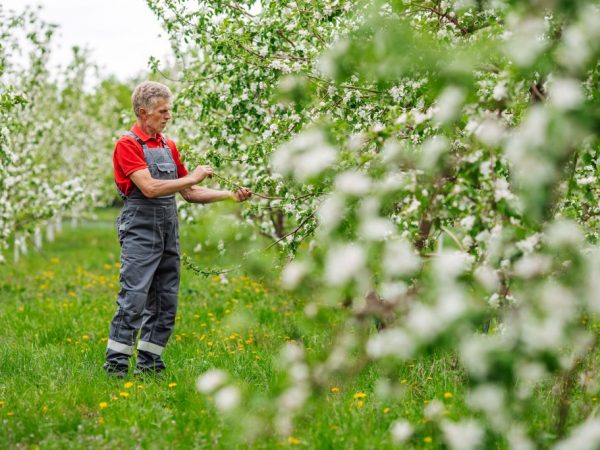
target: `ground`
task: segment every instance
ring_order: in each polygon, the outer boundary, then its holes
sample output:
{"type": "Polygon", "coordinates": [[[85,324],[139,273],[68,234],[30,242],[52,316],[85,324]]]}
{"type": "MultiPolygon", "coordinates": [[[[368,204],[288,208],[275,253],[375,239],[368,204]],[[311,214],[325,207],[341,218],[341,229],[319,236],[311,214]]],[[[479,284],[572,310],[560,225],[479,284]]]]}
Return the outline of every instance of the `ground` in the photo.
{"type": "Polygon", "coordinates": [[[227,448],[238,447],[265,448],[297,447],[312,448],[391,448],[390,425],[400,417],[425,425],[411,441],[410,448],[441,448],[441,437],[423,417],[423,406],[437,398],[444,406],[447,418],[458,419],[464,411],[462,396],[464,380],[453,355],[437,355],[430,360],[408,363],[395,374],[405,388],[401,402],[377,393],[378,365],[366,369],[354,380],[334,379],[309,401],[309,406],[289,435],[266,434],[249,441],[258,413],[266,409],[260,400],[282,390],[286,382],[278,362],[281,345],[294,340],[303,343],[309,359],[321,359],[344,315],[343,308],[333,309],[315,319],[308,319],[303,311],[309,299],[295,298],[277,287],[277,270],[261,274],[246,269],[235,250],[235,242],[224,243],[225,255],[220,255],[216,246],[206,241],[214,222],[182,226],[182,249],[199,268],[235,268],[227,274],[227,283],[217,276],[203,277],[184,267],[176,329],[164,355],[168,370],[163,378],[109,379],[101,369],[110,319],[114,313],[119,271],[119,252],[114,225],[117,209],[100,211],[97,218],[73,226],[65,224],[62,233],[40,251],[31,250],[19,263],[0,266],[0,437],[0,448],[227,448]],[[253,403],[243,405],[242,412],[226,416],[216,409],[212,398],[195,391],[196,378],[211,367],[225,369],[253,403]]]}

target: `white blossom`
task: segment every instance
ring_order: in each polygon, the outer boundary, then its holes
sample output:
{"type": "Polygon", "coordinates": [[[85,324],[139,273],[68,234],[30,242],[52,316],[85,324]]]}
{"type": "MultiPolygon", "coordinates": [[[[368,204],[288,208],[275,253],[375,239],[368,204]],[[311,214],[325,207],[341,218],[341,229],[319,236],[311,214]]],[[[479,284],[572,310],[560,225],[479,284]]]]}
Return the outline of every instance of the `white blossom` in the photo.
{"type": "Polygon", "coordinates": [[[407,441],[411,437],[413,433],[413,428],[411,424],[406,420],[403,419],[395,421],[392,425],[391,428],[392,439],[395,443],[400,444],[407,441]]]}
{"type": "Polygon", "coordinates": [[[554,79],[550,85],[549,97],[552,104],[559,109],[564,110],[569,110],[578,107],[584,100],[584,96],[582,90],[581,85],[578,81],[571,79],[554,79]]]}
{"type": "Polygon", "coordinates": [[[196,382],[196,387],[198,391],[204,393],[208,394],[213,392],[227,381],[227,376],[225,372],[219,369],[211,369],[199,377],[196,382]]]}
{"type": "Polygon", "coordinates": [[[485,434],[483,429],[473,420],[466,420],[468,421],[457,422],[443,421],[441,427],[444,435],[444,439],[448,445],[453,450],[474,450],[481,447],[485,434]]]}
{"type": "Polygon", "coordinates": [[[348,282],[358,275],[363,271],[365,262],[365,256],[364,251],[360,246],[352,244],[341,244],[331,248],[327,255],[325,279],[331,286],[339,286],[348,282]]]}
{"type": "Polygon", "coordinates": [[[215,393],[214,398],[216,407],[221,411],[226,412],[230,411],[234,409],[239,405],[240,399],[240,392],[238,387],[232,386],[226,386],[215,393]]]}

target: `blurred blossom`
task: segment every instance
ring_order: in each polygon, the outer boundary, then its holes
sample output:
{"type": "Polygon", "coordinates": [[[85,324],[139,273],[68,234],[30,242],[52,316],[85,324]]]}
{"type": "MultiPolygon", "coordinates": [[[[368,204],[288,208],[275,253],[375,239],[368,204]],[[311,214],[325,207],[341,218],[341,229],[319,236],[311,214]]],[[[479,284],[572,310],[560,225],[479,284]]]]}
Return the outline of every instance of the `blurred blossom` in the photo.
{"type": "Polygon", "coordinates": [[[411,437],[413,433],[413,428],[411,424],[406,420],[402,419],[394,422],[391,427],[390,432],[391,430],[392,439],[395,443],[400,444],[407,441],[411,437]]]}
{"type": "Polygon", "coordinates": [[[550,83],[549,94],[550,102],[556,107],[561,110],[570,110],[579,106],[585,100],[584,95],[582,90],[581,83],[573,79],[555,79],[550,83]]]}
{"type": "Polygon", "coordinates": [[[506,43],[504,48],[507,55],[519,66],[530,66],[546,47],[548,43],[544,35],[546,31],[546,24],[544,20],[540,18],[529,18],[521,19],[515,16],[510,16],[508,22],[508,27],[512,30],[506,43]]]}
{"type": "Polygon", "coordinates": [[[202,393],[209,394],[213,392],[225,383],[227,379],[227,374],[223,371],[219,369],[211,369],[202,375],[197,379],[196,386],[197,390],[202,393]]]}
{"type": "Polygon", "coordinates": [[[305,276],[307,272],[307,268],[306,264],[298,261],[292,261],[286,265],[282,273],[282,286],[286,289],[295,289],[305,276]]]}
{"type": "Polygon", "coordinates": [[[391,356],[405,360],[411,357],[415,349],[414,339],[403,330],[397,328],[383,330],[379,333],[371,337],[367,343],[367,354],[372,358],[376,359],[391,356]]]}
{"type": "Polygon", "coordinates": [[[505,394],[502,388],[493,384],[484,384],[474,387],[468,394],[466,400],[468,406],[476,410],[484,412],[492,423],[497,428],[503,428],[506,426],[505,403],[505,394]]]}
{"type": "Polygon", "coordinates": [[[582,244],[584,240],[584,237],[578,225],[572,221],[562,219],[554,222],[547,228],[545,235],[545,240],[550,247],[559,248],[569,246],[576,247],[582,244]]]}
{"type": "Polygon", "coordinates": [[[554,446],[552,450],[596,450],[600,445],[600,418],[593,417],[588,419],[583,423],[574,428],[569,436],[554,446]]]}
{"type": "Polygon", "coordinates": [[[383,262],[383,271],[389,276],[403,276],[411,274],[420,268],[421,262],[419,257],[411,244],[403,240],[386,241],[383,262]]]}
{"type": "Polygon", "coordinates": [[[477,281],[482,284],[485,288],[489,290],[493,290],[499,288],[500,280],[497,274],[490,266],[484,265],[480,265],[474,270],[474,275],[477,281]]]}
{"type": "Polygon", "coordinates": [[[217,391],[214,397],[216,407],[221,411],[226,412],[230,411],[234,409],[239,405],[240,399],[240,392],[238,388],[234,386],[227,386],[217,391]]]}
{"type": "Polygon", "coordinates": [[[317,211],[319,222],[325,231],[328,231],[335,227],[342,220],[345,204],[343,198],[337,194],[331,194],[326,198],[317,211]]]}
{"type": "Polygon", "coordinates": [[[326,264],[326,269],[325,278],[328,284],[335,286],[343,285],[351,280],[355,277],[363,272],[366,260],[364,250],[360,246],[353,244],[338,244],[330,249],[327,255],[326,264]]]}
{"type": "Polygon", "coordinates": [[[505,128],[499,120],[487,117],[483,122],[481,122],[475,131],[475,136],[484,144],[490,146],[495,146],[499,145],[504,137],[505,133],[505,128]]]}
{"type": "Polygon", "coordinates": [[[457,422],[443,421],[441,427],[444,435],[444,439],[448,445],[453,450],[475,450],[479,448],[483,442],[485,434],[484,430],[473,420],[466,420],[468,421],[457,422]]]}
{"type": "Polygon", "coordinates": [[[387,218],[377,217],[370,217],[363,221],[362,220],[359,230],[359,234],[363,239],[376,241],[383,240],[393,234],[395,230],[394,225],[387,218]]]}
{"type": "Polygon", "coordinates": [[[359,172],[348,171],[340,174],[336,177],[335,184],[335,189],[339,192],[351,195],[361,196],[362,195],[367,194],[371,186],[371,180],[365,175],[359,172]]]}
{"type": "Polygon", "coordinates": [[[437,275],[441,280],[449,280],[457,277],[466,271],[469,270],[474,261],[474,257],[468,253],[457,251],[443,251],[437,254],[434,260],[434,268],[437,275]]]}
{"type": "Polygon", "coordinates": [[[445,89],[437,100],[435,113],[434,116],[437,121],[443,124],[447,123],[455,119],[459,116],[461,108],[466,97],[465,92],[460,88],[454,86],[450,86],[445,89]]]}
{"type": "Polygon", "coordinates": [[[449,150],[450,144],[448,140],[443,136],[435,136],[423,143],[422,150],[422,155],[420,163],[423,168],[430,169],[434,167],[438,162],[441,156],[449,150]]]}
{"type": "Polygon", "coordinates": [[[537,254],[535,255],[526,255],[514,264],[514,271],[516,275],[524,279],[529,279],[546,273],[550,270],[552,262],[549,257],[537,254]]]}
{"type": "Polygon", "coordinates": [[[319,129],[311,129],[297,135],[290,141],[275,151],[272,157],[272,162],[275,169],[284,174],[292,174],[300,181],[304,181],[320,173],[331,165],[336,160],[337,152],[327,141],[326,137],[323,131],[319,129]]]}
{"type": "Polygon", "coordinates": [[[440,420],[443,416],[445,412],[445,408],[444,404],[440,401],[436,399],[431,401],[425,406],[424,411],[424,417],[432,421],[436,421],[440,420]]]}

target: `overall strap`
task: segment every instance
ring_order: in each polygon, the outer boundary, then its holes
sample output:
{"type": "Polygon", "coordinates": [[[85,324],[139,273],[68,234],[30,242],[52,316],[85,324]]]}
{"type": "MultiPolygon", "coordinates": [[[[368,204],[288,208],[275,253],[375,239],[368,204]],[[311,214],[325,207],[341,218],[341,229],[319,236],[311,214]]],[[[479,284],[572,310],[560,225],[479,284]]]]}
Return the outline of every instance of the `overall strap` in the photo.
{"type": "Polygon", "coordinates": [[[131,131],[128,131],[123,134],[134,138],[142,147],[144,149],[146,146],[144,142],[141,138],[131,131]]]}

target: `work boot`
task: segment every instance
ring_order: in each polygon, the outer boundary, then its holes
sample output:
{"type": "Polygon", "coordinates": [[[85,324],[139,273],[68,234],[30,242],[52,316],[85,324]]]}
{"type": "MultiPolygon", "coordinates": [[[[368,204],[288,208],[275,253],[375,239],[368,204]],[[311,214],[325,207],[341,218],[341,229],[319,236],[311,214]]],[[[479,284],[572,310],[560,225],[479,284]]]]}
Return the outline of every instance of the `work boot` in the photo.
{"type": "Polygon", "coordinates": [[[103,368],[108,376],[112,378],[122,379],[126,377],[128,374],[128,367],[118,366],[113,364],[107,363],[103,364],[103,368]]]}

